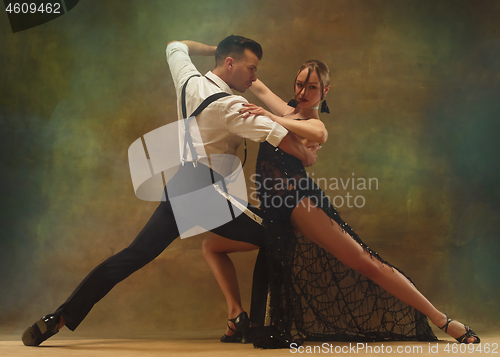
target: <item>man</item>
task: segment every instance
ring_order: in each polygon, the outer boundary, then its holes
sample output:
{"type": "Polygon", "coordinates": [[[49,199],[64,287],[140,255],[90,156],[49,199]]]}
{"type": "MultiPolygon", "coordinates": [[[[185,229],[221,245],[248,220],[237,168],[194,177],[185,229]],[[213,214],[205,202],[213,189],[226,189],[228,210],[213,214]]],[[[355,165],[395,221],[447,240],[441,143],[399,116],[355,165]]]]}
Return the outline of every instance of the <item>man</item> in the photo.
{"type": "MultiPolygon", "coordinates": [[[[176,90],[178,102],[178,116],[181,120],[191,113],[208,97],[215,93],[224,92],[230,95],[217,100],[204,109],[195,119],[201,136],[202,145],[192,145],[181,157],[182,165],[172,179],[168,182],[164,200],[160,204],[146,225],[130,246],[100,264],[85,278],[71,295],[53,314],[46,315],[25,330],[22,337],[23,343],[28,346],[36,346],[55,334],[65,325],[71,330],[75,330],[96,303],[101,299],[118,283],[153,260],[175,239],[185,231],[179,229],[170,201],[180,192],[191,192],[203,187],[211,187],[213,182],[221,182],[228,173],[224,164],[207,158],[223,155],[234,155],[243,138],[259,141],[266,141],[301,159],[307,167],[315,162],[315,156],[301,144],[294,135],[289,135],[286,129],[266,117],[261,116],[244,119],[239,111],[246,100],[242,97],[233,95],[231,88],[244,93],[256,79],[257,66],[262,56],[261,46],[255,41],[239,36],[228,36],[216,48],[192,41],[170,42],[167,48],[167,58],[176,90]],[[202,77],[190,60],[190,56],[215,54],[216,68],[202,77]],[[187,114],[182,114],[183,105],[187,114]],[[211,176],[210,181],[204,179],[211,176]]],[[[221,226],[210,230],[222,236],[262,246],[263,228],[247,214],[234,214],[236,218],[221,226]]]]}

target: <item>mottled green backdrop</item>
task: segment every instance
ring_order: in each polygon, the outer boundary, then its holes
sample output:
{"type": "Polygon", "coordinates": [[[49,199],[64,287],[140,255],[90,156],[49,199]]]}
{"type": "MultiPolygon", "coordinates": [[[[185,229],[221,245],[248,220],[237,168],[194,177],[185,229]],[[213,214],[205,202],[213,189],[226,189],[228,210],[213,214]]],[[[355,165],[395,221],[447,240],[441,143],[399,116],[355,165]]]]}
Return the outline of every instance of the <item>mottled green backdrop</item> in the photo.
{"type": "MultiPolygon", "coordinates": [[[[13,35],[5,13],[0,14],[0,152],[0,330],[16,333],[63,302],[80,280],[97,264],[131,243],[158,204],[139,201],[134,194],[129,172],[127,153],[129,145],[143,134],[176,119],[175,93],[164,55],[168,41],[189,39],[215,45],[228,34],[240,34],[260,41],[265,51],[257,75],[283,98],[290,99],[295,71],[304,60],[315,58],[328,62],[332,70],[332,89],[327,97],[332,114],[322,116],[329,131],[329,140],[320,153],[319,162],[308,171],[316,178],[333,179],[376,178],[379,185],[368,190],[329,187],[329,196],[363,196],[348,208],[346,200],[338,210],[372,248],[405,272],[437,307],[474,326],[477,332],[499,327],[500,229],[499,179],[500,85],[500,1],[431,0],[325,0],[305,1],[233,0],[134,1],[82,0],[70,13],[43,25],[13,35]]],[[[201,255],[201,236],[173,243],[158,259],[120,284],[95,308],[77,331],[109,330],[117,326],[162,331],[224,328],[226,315],[224,299],[201,255]]],[[[237,261],[246,308],[254,253],[245,253],[237,261]]],[[[251,143],[246,175],[252,174],[258,145],[251,143]]],[[[213,68],[213,58],[195,58],[195,63],[202,72],[213,68]]]]}

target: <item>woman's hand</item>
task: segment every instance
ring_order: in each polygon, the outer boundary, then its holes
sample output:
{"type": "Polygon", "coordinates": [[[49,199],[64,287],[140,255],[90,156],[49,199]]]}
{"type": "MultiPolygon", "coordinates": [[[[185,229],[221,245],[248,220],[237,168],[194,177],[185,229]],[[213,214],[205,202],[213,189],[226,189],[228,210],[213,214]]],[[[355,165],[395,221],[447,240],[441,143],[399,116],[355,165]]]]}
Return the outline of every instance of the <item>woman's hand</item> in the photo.
{"type": "Polygon", "coordinates": [[[251,115],[257,115],[255,116],[261,115],[266,116],[272,119],[273,121],[273,114],[259,106],[249,103],[248,104],[244,104],[242,110],[241,108],[240,113],[244,114],[243,118],[247,118],[251,115]]]}

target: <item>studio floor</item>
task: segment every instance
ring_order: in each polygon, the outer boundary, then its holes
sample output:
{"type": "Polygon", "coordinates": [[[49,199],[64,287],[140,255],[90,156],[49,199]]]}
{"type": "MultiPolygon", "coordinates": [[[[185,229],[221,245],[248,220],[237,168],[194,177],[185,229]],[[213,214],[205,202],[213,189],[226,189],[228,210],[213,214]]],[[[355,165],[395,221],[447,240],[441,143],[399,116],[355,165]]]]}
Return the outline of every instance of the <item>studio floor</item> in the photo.
{"type": "Polygon", "coordinates": [[[205,356],[209,357],[222,356],[230,356],[234,357],[308,355],[314,354],[321,355],[346,355],[355,354],[361,356],[378,356],[386,354],[420,356],[462,355],[473,356],[495,356],[500,354],[500,331],[480,336],[482,341],[481,350],[474,344],[474,352],[470,351],[471,346],[455,344],[452,339],[438,332],[436,334],[441,341],[432,343],[410,342],[371,343],[367,344],[331,343],[324,345],[320,343],[307,343],[300,349],[284,350],[263,350],[254,348],[252,344],[223,344],[218,341],[220,331],[180,332],[160,336],[158,332],[144,333],[138,337],[132,337],[130,333],[126,333],[126,338],[106,337],[100,334],[82,336],[64,331],[44,343],[39,347],[27,347],[22,344],[19,336],[12,334],[0,334],[0,356],[5,357],[69,357],[88,357],[118,357],[181,356],[205,356]]]}

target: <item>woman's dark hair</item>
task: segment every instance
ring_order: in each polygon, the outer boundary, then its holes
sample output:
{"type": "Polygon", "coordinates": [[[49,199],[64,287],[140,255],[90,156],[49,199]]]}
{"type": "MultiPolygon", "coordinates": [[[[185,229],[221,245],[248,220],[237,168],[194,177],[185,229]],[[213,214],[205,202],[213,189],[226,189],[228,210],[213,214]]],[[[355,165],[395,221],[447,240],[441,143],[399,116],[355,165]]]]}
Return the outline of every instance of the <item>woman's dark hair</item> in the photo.
{"type": "Polygon", "coordinates": [[[235,59],[240,59],[244,55],[245,49],[250,49],[261,61],[263,53],[261,45],[255,41],[241,36],[231,35],[222,40],[218,45],[215,53],[216,65],[217,67],[221,60],[224,60],[228,57],[232,57],[235,59]]]}
{"type": "Polygon", "coordinates": [[[324,96],[324,88],[330,85],[330,74],[328,66],[324,62],[317,60],[310,60],[305,62],[304,62],[297,73],[296,77],[294,81],[294,90],[295,88],[295,84],[298,76],[304,69],[308,69],[308,73],[304,85],[305,89],[309,79],[311,71],[315,71],[317,74],[320,81],[321,90],[322,94],[322,100],[324,96]]]}

